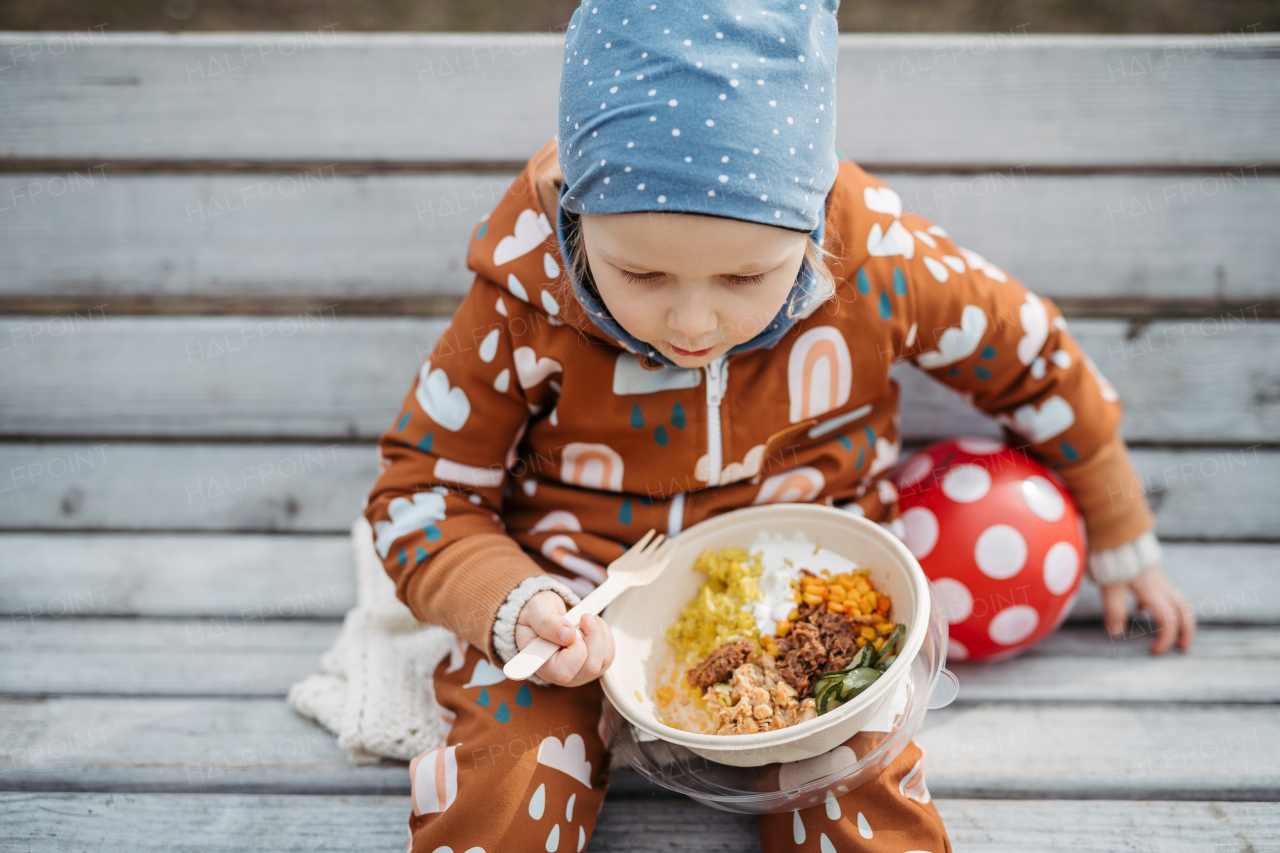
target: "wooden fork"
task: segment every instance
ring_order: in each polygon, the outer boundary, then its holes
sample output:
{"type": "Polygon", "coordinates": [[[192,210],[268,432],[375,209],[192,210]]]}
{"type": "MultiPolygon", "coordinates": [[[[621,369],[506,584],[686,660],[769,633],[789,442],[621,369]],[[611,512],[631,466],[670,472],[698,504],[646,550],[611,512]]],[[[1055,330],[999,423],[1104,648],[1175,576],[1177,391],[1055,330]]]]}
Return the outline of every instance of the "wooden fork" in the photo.
{"type": "MultiPolygon", "coordinates": [[[[574,627],[578,628],[582,616],[588,613],[597,614],[627,589],[646,585],[657,579],[669,563],[676,549],[674,539],[669,539],[651,529],[644,537],[608,566],[606,579],[576,605],[567,612],[566,616],[574,627]]],[[[535,673],[561,646],[540,636],[531,642],[505,665],[503,671],[507,678],[514,680],[525,680],[535,673]]]]}

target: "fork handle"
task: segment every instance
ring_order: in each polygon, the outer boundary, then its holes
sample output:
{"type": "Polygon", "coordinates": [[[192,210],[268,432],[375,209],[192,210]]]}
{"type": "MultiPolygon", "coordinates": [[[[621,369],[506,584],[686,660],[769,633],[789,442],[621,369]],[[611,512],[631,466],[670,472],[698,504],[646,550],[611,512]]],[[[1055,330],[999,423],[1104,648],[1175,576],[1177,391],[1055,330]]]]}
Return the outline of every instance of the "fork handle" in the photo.
{"type": "MultiPolygon", "coordinates": [[[[564,647],[541,637],[536,637],[505,665],[503,671],[507,678],[518,681],[527,679],[536,672],[557,651],[564,647]]],[[[581,617],[588,613],[597,614],[601,611],[626,589],[626,585],[615,578],[609,577],[565,614],[575,629],[580,623],[581,617]]]]}

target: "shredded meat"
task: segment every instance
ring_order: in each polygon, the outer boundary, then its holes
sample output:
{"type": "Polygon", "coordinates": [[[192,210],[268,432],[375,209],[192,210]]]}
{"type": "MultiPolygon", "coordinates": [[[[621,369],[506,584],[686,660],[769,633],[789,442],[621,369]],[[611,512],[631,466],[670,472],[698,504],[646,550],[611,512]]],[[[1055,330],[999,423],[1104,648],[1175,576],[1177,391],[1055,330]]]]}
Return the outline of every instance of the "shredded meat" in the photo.
{"type": "Polygon", "coordinates": [[[789,636],[778,641],[778,647],[784,656],[777,666],[781,676],[796,689],[800,697],[811,696],[816,674],[845,668],[858,651],[857,641],[861,625],[874,625],[883,620],[875,616],[855,617],[830,611],[823,605],[803,605],[799,607],[799,615],[789,636]]]}
{"type": "Polygon", "coordinates": [[[778,643],[779,650],[783,653],[783,658],[778,668],[782,678],[792,686],[802,698],[811,695],[814,676],[821,672],[826,671],[827,651],[821,642],[819,629],[808,621],[797,621],[789,635],[778,643]]]}
{"type": "Polygon", "coordinates": [[[859,633],[859,627],[852,619],[844,614],[825,611],[820,615],[816,613],[809,618],[818,626],[820,641],[827,651],[826,671],[842,669],[846,667],[858,651],[856,643],[859,633]]]}
{"type": "Polygon", "coordinates": [[[728,681],[732,672],[744,663],[753,661],[756,655],[754,645],[746,640],[739,640],[732,643],[727,643],[720,646],[698,665],[686,671],[685,677],[690,685],[703,688],[728,681]]]}

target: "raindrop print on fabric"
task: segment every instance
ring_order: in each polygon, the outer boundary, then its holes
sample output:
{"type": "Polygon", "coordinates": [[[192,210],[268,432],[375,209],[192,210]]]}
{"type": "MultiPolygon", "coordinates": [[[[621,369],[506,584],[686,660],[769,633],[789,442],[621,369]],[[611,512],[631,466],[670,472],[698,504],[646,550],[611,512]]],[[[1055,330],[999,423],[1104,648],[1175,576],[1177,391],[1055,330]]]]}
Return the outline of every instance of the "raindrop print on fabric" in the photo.
{"type": "Polygon", "coordinates": [[[406,411],[399,420],[396,429],[397,433],[403,431],[406,426],[410,421],[412,413],[411,411],[406,411]]]}
{"type": "Polygon", "coordinates": [[[685,411],[678,401],[673,406],[670,420],[673,427],[677,429],[684,429],[687,423],[685,411]]]}
{"type": "Polygon", "coordinates": [[[628,525],[632,523],[633,515],[631,502],[631,498],[623,498],[619,511],[618,516],[620,524],[628,525]]]}
{"type": "Polygon", "coordinates": [[[518,706],[527,708],[531,706],[532,702],[532,695],[530,687],[527,683],[521,686],[516,695],[515,702],[518,706]]]}
{"type": "Polygon", "coordinates": [[[639,429],[643,428],[645,425],[645,420],[639,404],[637,402],[634,406],[630,416],[630,424],[632,428],[639,429]]]}
{"type": "Polygon", "coordinates": [[[495,713],[494,718],[497,722],[505,723],[510,721],[511,717],[511,712],[506,702],[504,700],[499,706],[495,713]]]}
{"type": "Polygon", "coordinates": [[[900,296],[905,296],[907,291],[907,285],[906,280],[901,268],[895,266],[893,277],[893,288],[895,293],[900,296]]]}

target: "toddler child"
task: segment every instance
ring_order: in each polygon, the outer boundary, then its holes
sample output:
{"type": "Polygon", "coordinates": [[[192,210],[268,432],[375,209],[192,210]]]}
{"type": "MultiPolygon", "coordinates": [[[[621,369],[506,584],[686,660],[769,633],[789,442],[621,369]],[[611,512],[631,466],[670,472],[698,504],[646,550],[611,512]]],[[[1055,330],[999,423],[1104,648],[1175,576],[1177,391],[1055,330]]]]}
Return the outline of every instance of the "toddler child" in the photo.
{"type": "MultiPolygon", "coordinates": [[[[836,153],[835,140],[836,1],[741,0],[721,5],[593,0],[575,10],[565,40],[556,137],[534,156],[472,237],[467,262],[477,277],[379,445],[382,472],[364,510],[399,596],[419,619],[452,629],[460,643],[433,675],[448,744],[414,760],[410,847],[416,851],[583,850],[608,785],[598,678],[614,657],[613,637],[602,618],[587,615],[575,631],[563,613],[604,578],[604,568],[651,527],[673,536],[689,525],[735,508],[774,502],[821,502],[893,527],[898,494],[885,475],[899,459],[898,390],[888,367],[904,358],[965,395],[1063,475],[1085,516],[1091,575],[1102,585],[1108,629],[1123,630],[1130,590],[1160,624],[1154,651],[1189,644],[1195,627],[1182,596],[1160,571],[1152,520],[1118,432],[1118,395],[1068,333],[1058,309],[918,215],[905,213],[895,192],[836,153]],[[536,635],[562,646],[529,682],[509,682],[500,667],[536,635]]],[[[879,778],[815,807],[758,818],[766,850],[950,850],[947,836],[923,782],[923,752],[912,743],[879,778]]]]}

